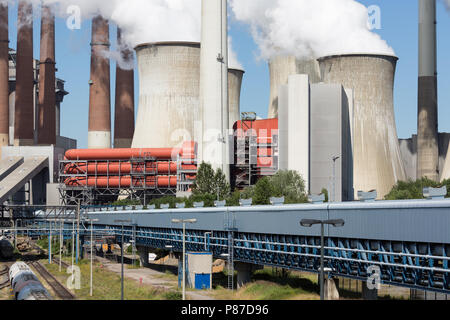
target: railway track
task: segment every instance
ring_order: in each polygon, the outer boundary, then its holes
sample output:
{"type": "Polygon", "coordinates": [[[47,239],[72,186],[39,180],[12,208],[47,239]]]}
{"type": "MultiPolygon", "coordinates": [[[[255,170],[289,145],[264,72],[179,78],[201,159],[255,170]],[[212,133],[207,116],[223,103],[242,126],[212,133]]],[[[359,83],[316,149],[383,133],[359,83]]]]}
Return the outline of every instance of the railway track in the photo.
{"type": "MultiPolygon", "coordinates": [[[[68,268],[69,266],[70,265],[65,262],[61,260],[61,266],[65,268],[68,268]]],[[[58,265],[59,265],[60,261],[58,258],[52,258],[53,262],[58,265]]]]}
{"type": "Polygon", "coordinates": [[[36,261],[34,262],[30,262],[29,265],[35,268],[35,269],[45,280],[53,290],[56,294],[57,296],[63,300],[74,300],[75,296],[56,279],[40,262],[36,261]]]}

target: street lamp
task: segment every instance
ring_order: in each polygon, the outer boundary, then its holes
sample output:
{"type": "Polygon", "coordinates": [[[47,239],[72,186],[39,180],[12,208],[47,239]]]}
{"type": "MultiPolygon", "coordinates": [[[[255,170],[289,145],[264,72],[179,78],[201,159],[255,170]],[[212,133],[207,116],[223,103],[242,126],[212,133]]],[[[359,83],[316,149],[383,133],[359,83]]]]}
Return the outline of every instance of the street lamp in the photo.
{"type": "Polygon", "coordinates": [[[94,295],[93,294],[93,222],[96,222],[100,220],[98,219],[85,219],[85,221],[90,222],[91,235],[90,240],[90,296],[94,295]]]}
{"type": "Polygon", "coordinates": [[[124,237],[124,223],[130,223],[133,221],[129,220],[114,220],[114,222],[119,223],[121,223],[122,228],[121,245],[121,300],[124,300],[124,274],[123,255],[124,237]]]}
{"type": "Polygon", "coordinates": [[[332,157],[333,165],[333,202],[336,202],[335,195],[336,184],[335,171],[335,167],[336,161],[341,157],[339,156],[334,156],[332,157]]]}
{"type": "Polygon", "coordinates": [[[196,223],[197,221],[197,219],[171,219],[172,223],[183,223],[183,252],[182,265],[183,263],[182,272],[182,300],[185,300],[185,227],[186,223],[196,223]]]}
{"type": "Polygon", "coordinates": [[[321,226],[321,246],[320,269],[320,299],[324,301],[324,290],[323,286],[324,278],[324,225],[326,224],[331,225],[335,227],[340,227],[344,226],[345,223],[343,219],[326,220],[304,219],[300,220],[300,225],[304,227],[311,227],[314,225],[320,224],[321,226]]]}

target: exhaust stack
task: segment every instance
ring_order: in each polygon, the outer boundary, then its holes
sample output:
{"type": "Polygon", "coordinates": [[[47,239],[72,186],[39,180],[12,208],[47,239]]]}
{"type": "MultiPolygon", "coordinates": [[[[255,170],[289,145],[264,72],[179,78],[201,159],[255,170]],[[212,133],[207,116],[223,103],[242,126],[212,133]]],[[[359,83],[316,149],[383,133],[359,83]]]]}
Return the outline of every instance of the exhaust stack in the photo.
{"type": "Polygon", "coordinates": [[[9,50],[8,45],[9,41],[8,34],[8,5],[0,4],[0,21],[3,21],[0,25],[0,146],[9,146],[9,75],[9,65],[8,52],[9,50]]]}
{"type": "Polygon", "coordinates": [[[90,95],[89,100],[89,121],[88,144],[88,148],[93,149],[111,148],[111,121],[110,98],[110,65],[109,58],[105,57],[105,52],[109,51],[110,44],[109,41],[109,22],[100,16],[96,16],[92,21],[91,63],[90,95]]]}
{"type": "Polygon", "coordinates": [[[15,117],[14,134],[14,146],[30,146],[34,145],[34,121],[33,110],[34,100],[33,93],[34,85],[33,54],[33,11],[32,4],[24,0],[20,0],[18,6],[18,21],[16,71],[15,117]]]}
{"type": "Polygon", "coordinates": [[[55,81],[55,17],[49,6],[42,6],[41,31],[40,61],[39,74],[39,107],[38,130],[38,144],[43,145],[56,145],[56,108],[55,81]]]}
{"type": "Polygon", "coordinates": [[[228,132],[229,125],[228,84],[228,57],[227,4],[227,0],[202,0],[201,56],[200,65],[200,104],[203,115],[203,130],[202,141],[199,145],[200,162],[203,161],[211,164],[214,169],[221,169],[226,177],[227,181],[230,181],[228,132]]]}
{"type": "MultiPolygon", "coordinates": [[[[130,148],[132,144],[134,129],[134,70],[124,70],[117,63],[116,70],[116,85],[115,106],[114,139],[114,148],[130,148]]],[[[117,30],[117,35],[118,47],[121,48],[121,54],[125,63],[133,64],[134,60],[132,51],[128,49],[122,49],[123,47],[120,27],[117,30]]]]}
{"type": "Polygon", "coordinates": [[[439,181],[439,158],[438,135],[438,115],[437,92],[436,26],[436,0],[419,0],[419,68],[418,91],[418,129],[417,146],[418,153],[417,162],[417,178],[426,177],[435,181],[439,181]]]}

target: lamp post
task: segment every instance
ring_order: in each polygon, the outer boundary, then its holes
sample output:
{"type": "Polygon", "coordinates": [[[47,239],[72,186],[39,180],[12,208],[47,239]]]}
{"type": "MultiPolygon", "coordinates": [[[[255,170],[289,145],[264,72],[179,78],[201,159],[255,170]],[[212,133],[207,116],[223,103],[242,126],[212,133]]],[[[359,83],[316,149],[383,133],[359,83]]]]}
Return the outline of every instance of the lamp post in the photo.
{"type": "Polygon", "coordinates": [[[324,278],[324,226],[325,224],[334,226],[335,227],[340,227],[344,226],[345,223],[343,219],[326,220],[304,219],[300,220],[300,225],[304,227],[311,227],[314,225],[320,224],[321,226],[321,246],[320,269],[320,299],[324,301],[324,290],[323,286],[324,278]]]}
{"type": "Polygon", "coordinates": [[[335,167],[336,161],[341,157],[339,156],[334,156],[332,157],[333,165],[333,202],[336,202],[335,195],[336,184],[335,173],[335,167]]]}
{"type": "Polygon", "coordinates": [[[182,265],[183,263],[182,272],[182,300],[185,300],[185,227],[186,223],[196,223],[197,221],[197,219],[172,219],[172,223],[183,223],[183,250],[182,265]]]}
{"type": "Polygon", "coordinates": [[[124,237],[124,223],[130,223],[133,221],[129,220],[114,220],[114,222],[119,223],[121,223],[122,230],[121,241],[121,300],[124,300],[124,270],[123,255],[124,237]]]}
{"type": "Polygon", "coordinates": [[[99,221],[99,219],[90,219],[86,218],[88,219],[84,219],[84,221],[90,222],[90,296],[94,295],[93,294],[93,222],[99,221]]]}
{"type": "Polygon", "coordinates": [[[62,252],[63,234],[63,225],[64,221],[62,218],[60,221],[60,237],[59,259],[59,272],[61,272],[62,260],[62,252]]]}

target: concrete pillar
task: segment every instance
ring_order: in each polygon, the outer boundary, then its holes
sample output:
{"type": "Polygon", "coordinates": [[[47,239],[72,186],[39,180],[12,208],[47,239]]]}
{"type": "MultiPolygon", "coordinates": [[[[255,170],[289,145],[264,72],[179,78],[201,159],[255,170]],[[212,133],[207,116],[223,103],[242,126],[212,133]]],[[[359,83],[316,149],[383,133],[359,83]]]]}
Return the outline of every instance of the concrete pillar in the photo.
{"type": "Polygon", "coordinates": [[[324,283],[324,299],[327,300],[339,300],[339,279],[335,278],[325,278],[324,283]]]}
{"type": "Polygon", "coordinates": [[[55,17],[51,8],[47,6],[42,6],[41,31],[40,61],[39,72],[39,100],[38,123],[38,144],[43,145],[56,145],[56,115],[55,72],[55,17]]]}
{"type": "Polygon", "coordinates": [[[15,111],[14,145],[19,146],[30,146],[34,145],[34,96],[33,90],[34,86],[33,67],[33,11],[32,4],[27,1],[21,0],[18,5],[18,30],[17,37],[16,80],[15,111]]]}
{"type": "Polygon", "coordinates": [[[91,63],[91,70],[89,104],[89,117],[88,148],[95,149],[111,148],[111,125],[110,90],[110,61],[105,55],[109,50],[110,45],[109,40],[109,22],[100,16],[96,16],[92,21],[91,63]]]}
{"type": "Polygon", "coordinates": [[[135,126],[134,119],[134,65],[133,52],[123,44],[120,27],[117,30],[117,38],[119,50],[123,60],[120,64],[118,61],[116,68],[116,84],[115,107],[114,138],[114,148],[131,148],[135,126]]]}
{"type": "Polygon", "coordinates": [[[378,290],[376,289],[370,289],[368,288],[366,283],[364,281],[362,284],[362,296],[363,300],[377,300],[378,298],[378,290]]]}
{"type": "Polygon", "coordinates": [[[137,250],[140,257],[140,266],[143,267],[147,267],[149,264],[149,251],[148,247],[137,247],[137,250]]]}
{"type": "Polygon", "coordinates": [[[251,281],[251,276],[253,272],[257,270],[262,269],[262,266],[250,264],[248,263],[236,262],[234,266],[234,270],[237,271],[237,284],[236,284],[238,289],[240,288],[251,281]]]}
{"type": "Polygon", "coordinates": [[[9,41],[8,32],[8,7],[7,3],[3,4],[0,4],[0,21],[3,21],[0,25],[0,146],[9,146],[9,70],[8,45],[9,41]]]}

